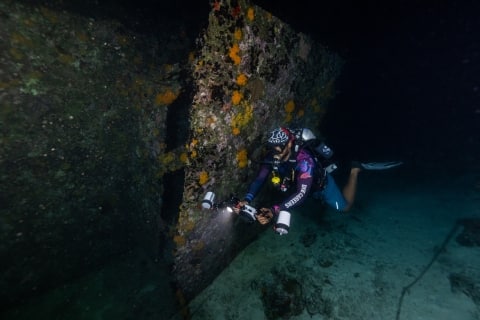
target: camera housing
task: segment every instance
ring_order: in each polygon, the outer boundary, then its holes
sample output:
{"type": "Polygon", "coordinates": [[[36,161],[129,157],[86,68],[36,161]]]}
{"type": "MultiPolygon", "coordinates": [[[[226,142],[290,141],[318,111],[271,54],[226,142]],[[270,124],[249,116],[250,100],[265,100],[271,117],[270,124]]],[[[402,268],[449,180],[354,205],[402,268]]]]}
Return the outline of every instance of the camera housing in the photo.
{"type": "MultiPolygon", "coordinates": [[[[241,201],[237,198],[233,196],[228,200],[218,203],[214,203],[215,197],[215,193],[208,191],[205,195],[202,201],[202,209],[225,209],[230,212],[234,212],[233,208],[239,208],[239,216],[245,221],[249,223],[254,223],[257,219],[257,209],[249,204],[245,204],[240,206],[241,201]]],[[[288,234],[290,226],[290,222],[291,214],[287,211],[280,211],[275,223],[275,232],[280,235],[288,234]]]]}
{"type": "Polygon", "coordinates": [[[249,205],[245,205],[240,208],[240,212],[239,215],[245,220],[249,223],[252,223],[256,221],[256,218],[257,210],[253,207],[249,205]]]}

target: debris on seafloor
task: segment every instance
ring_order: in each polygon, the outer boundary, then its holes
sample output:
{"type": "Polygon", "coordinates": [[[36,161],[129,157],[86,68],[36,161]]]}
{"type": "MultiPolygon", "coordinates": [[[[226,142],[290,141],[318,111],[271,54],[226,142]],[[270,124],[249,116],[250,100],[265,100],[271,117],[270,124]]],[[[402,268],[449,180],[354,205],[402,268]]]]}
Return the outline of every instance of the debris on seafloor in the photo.
{"type": "Polygon", "coordinates": [[[468,247],[480,246],[480,219],[471,218],[469,219],[463,219],[459,221],[459,225],[463,226],[463,230],[456,238],[456,242],[463,246],[468,247]]]}

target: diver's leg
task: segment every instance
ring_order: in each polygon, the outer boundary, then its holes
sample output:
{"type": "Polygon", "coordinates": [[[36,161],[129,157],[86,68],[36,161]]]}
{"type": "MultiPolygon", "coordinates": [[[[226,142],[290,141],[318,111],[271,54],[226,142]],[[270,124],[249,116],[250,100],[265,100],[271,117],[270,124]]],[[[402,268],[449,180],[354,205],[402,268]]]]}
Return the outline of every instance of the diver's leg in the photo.
{"type": "Polygon", "coordinates": [[[355,199],[357,188],[358,174],[361,170],[360,168],[356,167],[352,167],[350,173],[348,180],[346,184],[343,189],[343,195],[348,204],[347,205],[342,211],[349,211],[353,205],[355,199]]]}

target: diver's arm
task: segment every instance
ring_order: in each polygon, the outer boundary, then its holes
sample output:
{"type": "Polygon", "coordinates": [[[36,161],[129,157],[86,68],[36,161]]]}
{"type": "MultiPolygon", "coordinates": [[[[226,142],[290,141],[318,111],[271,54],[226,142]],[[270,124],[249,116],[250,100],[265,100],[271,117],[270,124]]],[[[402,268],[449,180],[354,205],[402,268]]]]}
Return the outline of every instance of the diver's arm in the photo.
{"type": "Polygon", "coordinates": [[[296,192],[290,196],[278,206],[274,206],[275,212],[277,215],[280,210],[288,210],[301,204],[306,200],[308,193],[309,193],[314,182],[313,176],[315,171],[315,162],[312,157],[310,153],[302,151],[297,155],[297,165],[295,169],[296,173],[296,192]]]}
{"type": "Polygon", "coordinates": [[[250,185],[249,189],[244,198],[244,200],[250,203],[255,197],[260,190],[267,178],[270,173],[271,169],[270,165],[263,164],[260,168],[256,178],[255,179],[250,185]]]}
{"type": "Polygon", "coordinates": [[[297,180],[297,192],[291,196],[285,201],[279,205],[275,205],[270,208],[260,208],[259,211],[260,212],[257,216],[257,220],[260,224],[264,225],[270,222],[274,216],[278,216],[281,210],[289,211],[288,210],[299,205],[305,201],[313,183],[313,177],[310,175],[305,175],[297,180]]]}
{"type": "Polygon", "coordinates": [[[301,173],[301,176],[297,180],[297,187],[296,192],[279,205],[274,207],[276,215],[280,210],[289,210],[303,203],[307,198],[308,193],[309,193],[313,183],[313,176],[308,173],[301,173]]]}

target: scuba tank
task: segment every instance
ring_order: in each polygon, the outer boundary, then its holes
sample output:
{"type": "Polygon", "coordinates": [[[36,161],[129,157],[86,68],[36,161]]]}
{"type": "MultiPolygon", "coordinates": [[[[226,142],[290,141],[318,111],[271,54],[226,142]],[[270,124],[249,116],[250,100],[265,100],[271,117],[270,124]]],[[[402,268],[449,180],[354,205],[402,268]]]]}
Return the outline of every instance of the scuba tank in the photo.
{"type": "MultiPolygon", "coordinates": [[[[333,163],[328,162],[333,156],[333,150],[324,143],[323,140],[317,138],[311,130],[307,128],[299,128],[297,129],[287,129],[295,137],[295,143],[293,147],[293,153],[297,154],[301,148],[308,150],[311,154],[316,164],[315,169],[316,182],[315,184],[323,187],[326,180],[326,173],[331,173],[338,167],[333,163]]],[[[271,181],[274,186],[283,192],[287,191],[295,179],[293,168],[290,175],[286,175],[282,178],[279,174],[279,165],[281,164],[274,161],[272,165],[273,168],[271,181]]],[[[291,162],[296,160],[288,160],[291,162]]]]}
{"type": "Polygon", "coordinates": [[[294,133],[296,139],[295,152],[299,151],[300,147],[304,147],[308,148],[308,150],[312,152],[314,156],[319,156],[328,161],[333,155],[333,150],[325,144],[322,140],[318,139],[310,129],[306,128],[301,128],[299,129],[295,129],[291,131],[294,133]]]}
{"type": "Polygon", "coordinates": [[[337,169],[336,164],[330,161],[333,156],[333,150],[324,143],[323,140],[317,138],[311,130],[307,128],[293,129],[292,131],[294,134],[296,139],[296,143],[294,148],[295,152],[299,152],[300,148],[304,148],[308,150],[312,155],[316,164],[317,164],[315,169],[316,173],[316,184],[319,188],[323,188],[325,186],[326,178],[326,174],[332,172],[337,169]]]}

